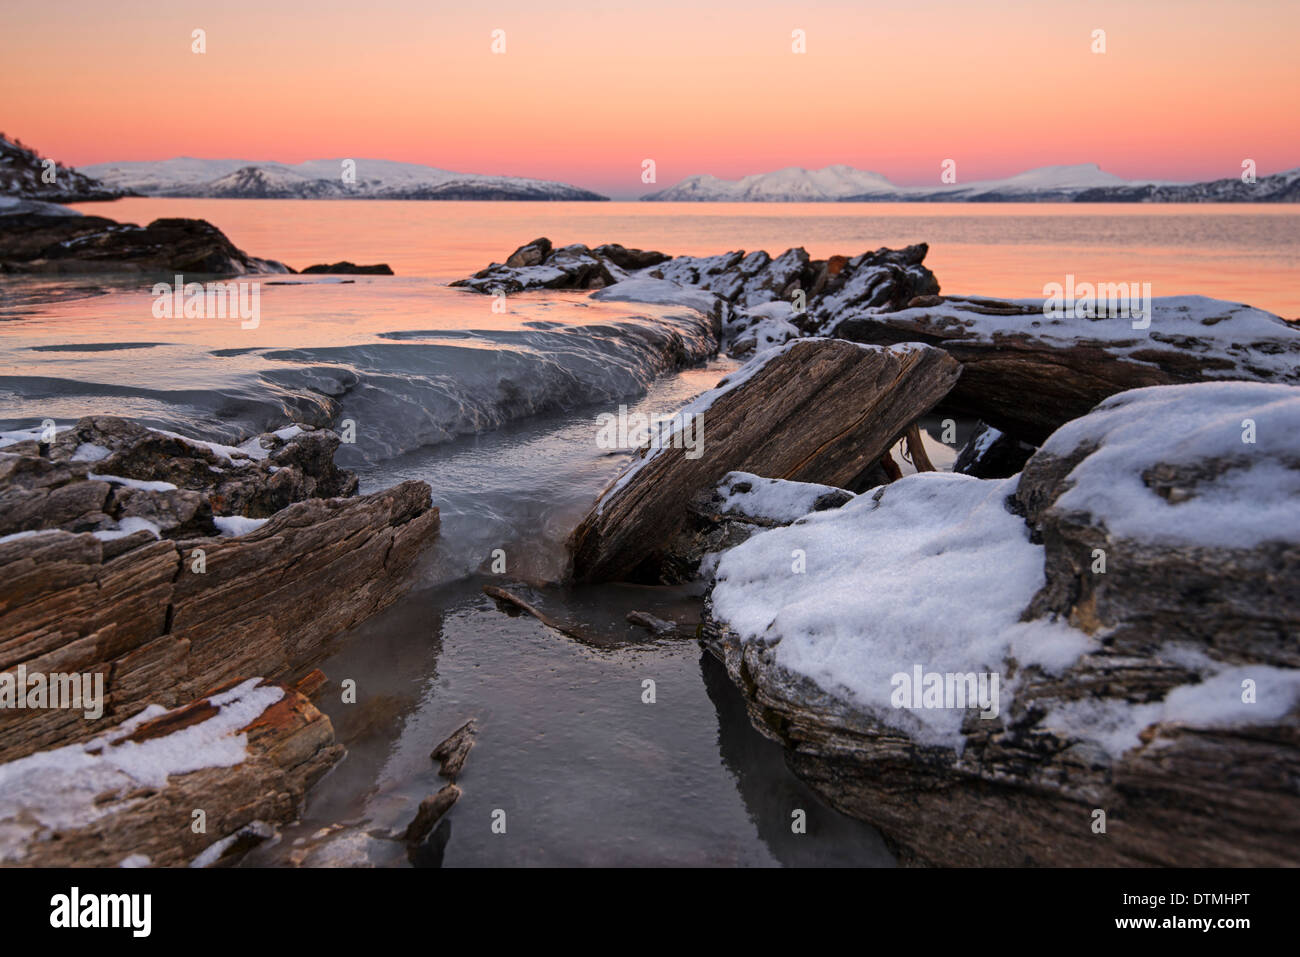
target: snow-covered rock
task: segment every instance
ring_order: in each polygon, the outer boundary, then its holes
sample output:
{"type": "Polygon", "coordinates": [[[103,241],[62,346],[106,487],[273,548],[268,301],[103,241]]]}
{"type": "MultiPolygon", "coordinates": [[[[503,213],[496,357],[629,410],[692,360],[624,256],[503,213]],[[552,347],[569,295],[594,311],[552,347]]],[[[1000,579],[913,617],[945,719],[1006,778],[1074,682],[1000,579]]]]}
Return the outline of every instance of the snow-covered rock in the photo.
{"type": "Polygon", "coordinates": [[[1294,504],[1300,499],[1300,387],[1225,381],[1145,389],[1119,394],[1052,436],[1018,477],[997,481],[934,473],[912,476],[784,527],[758,532],[720,557],[704,640],[748,698],[755,725],[787,746],[790,765],[836,807],[879,826],[909,857],[940,864],[1283,864],[1300,855],[1300,793],[1284,783],[1300,772],[1300,595],[1300,528],[1294,504]]]}
{"type": "MultiPolygon", "coordinates": [[[[897,310],[833,307],[829,297],[818,301],[818,316],[825,319],[818,333],[879,345],[914,340],[939,346],[963,363],[962,377],[946,401],[944,410],[978,419],[1014,437],[1036,445],[1059,426],[1081,416],[1106,397],[1131,388],[1212,380],[1237,379],[1300,385],[1300,328],[1258,308],[1199,296],[1171,296],[1146,299],[1143,315],[1055,315],[1043,299],[996,300],[954,297],[927,299],[926,304],[897,310]]],[[[1108,297],[1101,313],[1111,313],[1108,297]]]]}

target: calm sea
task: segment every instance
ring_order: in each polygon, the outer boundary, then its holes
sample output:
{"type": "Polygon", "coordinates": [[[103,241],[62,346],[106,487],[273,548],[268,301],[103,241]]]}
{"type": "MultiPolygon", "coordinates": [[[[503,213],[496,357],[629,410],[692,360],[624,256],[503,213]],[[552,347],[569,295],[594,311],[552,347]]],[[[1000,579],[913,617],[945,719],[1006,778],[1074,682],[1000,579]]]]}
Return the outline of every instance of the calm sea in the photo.
{"type": "Polygon", "coordinates": [[[140,224],[162,216],[200,217],[213,222],[251,255],[281,260],[298,269],[321,261],[388,262],[399,275],[451,280],[503,259],[518,245],[543,235],[558,244],[615,242],[675,254],[711,254],[734,249],[779,251],[802,244],[815,258],[926,241],[931,246],[927,262],[947,293],[1018,297],[1041,295],[1045,282],[1062,282],[1067,272],[1089,282],[1150,282],[1155,296],[1195,293],[1247,303],[1294,319],[1300,315],[1300,208],[1285,205],[996,204],[766,204],[524,203],[151,199],[80,205],[82,211],[140,224]]]}

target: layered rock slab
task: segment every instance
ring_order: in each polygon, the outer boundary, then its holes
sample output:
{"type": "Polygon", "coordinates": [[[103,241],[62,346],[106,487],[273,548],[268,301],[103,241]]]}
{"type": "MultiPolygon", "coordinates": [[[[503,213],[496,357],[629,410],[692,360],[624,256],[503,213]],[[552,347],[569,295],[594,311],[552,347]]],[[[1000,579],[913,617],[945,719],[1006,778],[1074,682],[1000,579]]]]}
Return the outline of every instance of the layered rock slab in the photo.
{"type": "Polygon", "coordinates": [[[603,494],[570,538],[574,575],[577,580],[656,579],[671,541],[687,524],[683,505],[703,490],[712,490],[729,471],[748,471],[764,477],[825,484],[853,490],[860,478],[873,472],[879,459],[911,422],[926,412],[950,390],[959,372],[958,365],[941,351],[922,346],[871,348],[830,340],[800,339],[758,357],[677,413],[676,432],[660,437],[656,447],[646,447],[603,494]],[[703,427],[697,449],[686,448],[686,430],[703,427]]]}
{"type": "Polygon", "coordinates": [[[44,751],[0,765],[0,864],[11,866],[50,866],[75,867],[212,865],[271,835],[276,825],[293,819],[307,790],[342,756],[329,720],[294,688],[253,678],[172,711],[153,706],[89,742],[44,751]],[[195,811],[202,811],[202,829],[197,829],[195,811]]]}
{"type": "Polygon", "coordinates": [[[75,709],[0,710],[0,759],[8,760],[51,745],[81,740],[153,703],[174,707],[238,675],[277,677],[296,673],[324,653],[329,640],[398,598],[419,553],[437,535],[439,520],[427,483],[411,481],[361,498],[311,499],[290,505],[244,536],[157,540],[147,530],[110,540],[58,530],[23,533],[0,543],[0,669],[11,672],[23,664],[28,672],[102,674],[107,698],[103,718],[89,722],[75,709]]]}

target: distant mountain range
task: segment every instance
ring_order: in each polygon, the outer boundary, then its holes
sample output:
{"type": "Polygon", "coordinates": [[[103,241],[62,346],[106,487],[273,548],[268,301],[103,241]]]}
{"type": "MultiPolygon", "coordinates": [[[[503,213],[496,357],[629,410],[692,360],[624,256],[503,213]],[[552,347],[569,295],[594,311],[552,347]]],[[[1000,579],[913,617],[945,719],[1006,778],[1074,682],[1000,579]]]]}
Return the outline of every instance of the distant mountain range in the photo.
{"type": "MultiPolygon", "coordinates": [[[[54,183],[48,182],[47,160],[17,140],[0,136],[0,195],[59,203],[118,198],[124,195],[219,198],[384,199],[431,200],[604,201],[609,197],[571,185],[529,178],[458,173],[418,164],[381,160],[314,160],[296,164],[196,158],[94,164],[77,170],[54,164],[54,183]],[[344,171],[355,172],[354,182],[344,181],[344,171]]],[[[640,197],[645,201],[744,202],[1300,202],[1300,168],[1260,178],[1250,185],[1235,177],[1197,184],[1125,180],[1092,164],[1040,167],[1004,179],[932,186],[899,186],[881,174],[836,164],[816,171],[793,167],[729,181],[708,175],[691,176],[668,188],[640,197]]]]}
{"type": "Polygon", "coordinates": [[[1095,163],[1039,168],[998,180],[930,186],[898,186],[881,174],[840,165],[814,170],[792,167],[769,173],[751,175],[738,180],[726,180],[708,175],[691,176],[671,187],[642,197],[644,201],[677,202],[1161,202],[1300,202],[1300,168],[1260,178],[1252,185],[1235,178],[1192,184],[1152,181],[1128,181],[1100,169],[1095,163]]]}
{"type": "Polygon", "coordinates": [[[104,163],[85,167],[83,171],[110,186],[146,196],[222,198],[262,198],[456,200],[598,201],[609,198],[571,185],[528,178],[457,173],[417,164],[367,159],[348,161],[341,159],[312,160],[294,165],[233,159],[212,160],[183,157],[170,160],[104,163]],[[345,163],[354,163],[355,182],[344,182],[345,163]]]}

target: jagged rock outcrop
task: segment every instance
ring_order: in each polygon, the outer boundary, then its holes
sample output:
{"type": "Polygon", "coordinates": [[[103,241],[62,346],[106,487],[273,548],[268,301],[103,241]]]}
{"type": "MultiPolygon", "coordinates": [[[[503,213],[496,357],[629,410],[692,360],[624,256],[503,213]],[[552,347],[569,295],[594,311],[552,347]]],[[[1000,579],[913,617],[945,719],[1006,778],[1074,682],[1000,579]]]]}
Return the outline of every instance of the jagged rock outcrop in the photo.
{"type": "Polygon", "coordinates": [[[42,443],[41,436],[0,447],[0,536],[41,529],[113,533],[128,519],[149,523],[164,538],[219,534],[214,516],[266,518],[298,500],[355,495],[357,476],[334,465],[333,456],[341,441],[332,430],[295,426],[259,436],[236,448],[186,439],[113,416],[91,416],[54,435],[52,442],[42,443]]]}
{"type": "Polygon", "coordinates": [[[355,497],[356,477],[332,464],[338,437],[331,432],[290,427],[231,448],[163,434],[114,417],[85,418],[44,444],[28,439],[0,451],[0,673],[103,675],[106,698],[104,713],[88,721],[80,710],[0,710],[0,761],[88,736],[151,703],[175,706],[239,675],[292,676],[324,653],[328,641],[399,597],[417,556],[438,534],[438,515],[425,482],[409,482],[363,497],[355,497]]]}
{"type": "Polygon", "coordinates": [[[111,187],[91,177],[60,164],[47,161],[33,150],[17,141],[12,141],[0,133],[0,197],[14,197],[51,203],[72,203],[115,199],[128,194],[123,190],[111,187]]]}
{"type": "Polygon", "coordinates": [[[835,340],[808,339],[762,354],[676,414],[670,435],[661,433],[604,492],[569,540],[577,580],[659,579],[669,546],[688,521],[682,505],[703,490],[712,490],[729,471],[747,471],[766,477],[818,483],[854,490],[908,425],[926,412],[950,390],[958,374],[957,364],[941,351],[918,345],[877,350],[835,340]]]}
{"type": "Polygon", "coordinates": [[[320,264],[309,266],[301,270],[302,275],[316,274],[341,275],[393,275],[393,271],[389,265],[385,263],[370,265],[357,265],[345,260],[331,264],[320,264]]]}
{"type": "Polygon", "coordinates": [[[1064,423],[1083,415],[1108,396],[1133,388],[1220,379],[1300,383],[1300,328],[1262,310],[1198,296],[1175,296],[1150,301],[1149,328],[1134,328],[1143,318],[1046,316],[1042,301],[1006,301],[952,297],[897,311],[865,312],[851,307],[828,319],[820,333],[865,343],[922,342],[942,348],[963,364],[962,378],[940,409],[976,418],[1035,445],[1064,423]]]}
{"type": "Polygon", "coordinates": [[[4,215],[0,232],[0,273],[58,275],[113,273],[212,275],[217,276],[291,272],[283,263],[252,257],[235,247],[218,228],[203,220],[172,218],[154,220],[146,228],[96,216],[49,215],[41,211],[4,215]]]}
{"type": "Polygon", "coordinates": [[[159,708],[135,716],[89,742],[67,745],[0,765],[0,865],[32,867],[211,866],[227,863],[295,817],[307,790],[343,755],[329,720],[293,687],[253,678],[170,711],[159,708]],[[202,830],[196,829],[196,811],[202,812],[202,830]]]}
{"type": "Polygon", "coordinates": [[[952,467],[953,472],[970,475],[979,478],[1007,478],[1020,472],[1036,448],[1031,445],[980,422],[970,438],[960,451],[952,467]]]}
{"type": "Polygon", "coordinates": [[[1140,390],[1116,396],[1048,440],[1017,479],[990,481],[937,473],[911,476],[833,510],[755,535],[722,557],[702,639],[746,696],[755,727],[786,745],[789,766],[833,805],[880,828],[906,861],[943,865],[1072,865],[1280,866],[1300,860],[1300,656],[1300,593],[1290,586],[1300,566],[1300,528],[1294,508],[1300,477],[1293,439],[1300,424],[1300,388],[1228,381],[1140,390]],[[964,675],[1001,677],[1001,697],[947,700],[964,675]],[[934,701],[899,697],[914,672],[938,675],[934,701]],[[791,549],[806,551],[806,573],[791,575],[791,549]]]}

